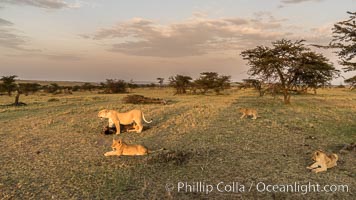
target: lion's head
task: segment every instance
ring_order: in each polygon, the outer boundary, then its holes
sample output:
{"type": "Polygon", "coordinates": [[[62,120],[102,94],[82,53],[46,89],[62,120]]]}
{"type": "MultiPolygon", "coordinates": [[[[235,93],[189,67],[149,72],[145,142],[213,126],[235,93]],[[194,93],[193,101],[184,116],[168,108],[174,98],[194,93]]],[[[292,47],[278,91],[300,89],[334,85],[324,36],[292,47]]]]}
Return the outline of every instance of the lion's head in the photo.
{"type": "Polygon", "coordinates": [[[111,146],[114,151],[117,150],[119,150],[122,146],[123,144],[122,139],[117,140],[113,139],[113,141],[112,146],[111,146]]]}
{"type": "Polygon", "coordinates": [[[108,118],[108,113],[111,111],[109,110],[105,109],[100,111],[99,110],[98,117],[102,119],[104,118],[108,118]]]}
{"type": "Polygon", "coordinates": [[[324,156],[325,158],[325,154],[326,155],[324,151],[320,150],[315,151],[312,155],[312,160],[315,161],[320,161],[324,156]]]}

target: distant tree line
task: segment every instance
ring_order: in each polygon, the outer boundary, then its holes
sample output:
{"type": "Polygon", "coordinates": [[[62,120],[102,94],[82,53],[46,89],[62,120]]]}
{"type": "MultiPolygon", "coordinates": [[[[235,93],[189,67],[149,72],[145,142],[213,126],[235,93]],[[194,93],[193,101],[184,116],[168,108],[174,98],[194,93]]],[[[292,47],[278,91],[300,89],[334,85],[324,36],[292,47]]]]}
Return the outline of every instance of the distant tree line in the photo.
{"type": "MultiPolygon", "coordinates": [[[[85,83],[81,85],[67,86],[61,86],[57,83],[51,83],[48,85],[41,85],[37,83],[16,83],[17,75],[13,75],[9,76],[2,76],[0,79],[0,95],[5,95],[12,96],[16,91],[15,102],[12,104],[16,106],[25,104],[20,102],[19,101],[20,95],[24,94],[26,96],[40,91],[51,94],[55,95],[60,94],[72,94],[72,92],[85,91],[91,91],[89,92],[97,91],[101,93],[111,94],[120,93],[127,93],[129,89],[134,89],[140,87],[156,87],[156,84],[152,83],[148,84],[136,84],[132,82],[126,82],[123,80],[107,79],[106,82],[101,82],[100,84],[90,83],[85,83]]],[[[162,85],[163,78],[160,83],[162,85]]]]}

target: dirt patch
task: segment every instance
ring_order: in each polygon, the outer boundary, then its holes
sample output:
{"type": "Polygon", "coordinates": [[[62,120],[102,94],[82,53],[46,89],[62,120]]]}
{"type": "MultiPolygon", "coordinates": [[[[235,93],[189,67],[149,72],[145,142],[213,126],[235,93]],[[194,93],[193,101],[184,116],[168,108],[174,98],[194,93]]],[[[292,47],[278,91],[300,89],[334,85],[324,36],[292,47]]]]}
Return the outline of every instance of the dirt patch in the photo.
{"type": "Polygon", "coordinates": [[[166,105],[167,103],[167,101],[163,99],[158,98],[154,98],[146,97],[142,95],[129,95],[125,97],[124,97],[122,101],[125,103],[136,104],[159,104],[166,105]]]}

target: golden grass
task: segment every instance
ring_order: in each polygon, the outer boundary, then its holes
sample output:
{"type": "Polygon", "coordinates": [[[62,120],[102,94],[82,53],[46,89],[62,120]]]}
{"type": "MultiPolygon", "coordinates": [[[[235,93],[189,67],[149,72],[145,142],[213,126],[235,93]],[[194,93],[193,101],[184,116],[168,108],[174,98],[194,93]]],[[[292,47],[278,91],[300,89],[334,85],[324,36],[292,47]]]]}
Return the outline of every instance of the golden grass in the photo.
{"type": "MultiPolygon", "coordinates": [[[[0,199],[149,199],[186,199],[267,198],[352,199],[352,191],[355,187],[356,161],[354,152],[341,154],[338,166],[321,174],[312,174],[305,167],[312,162],[310,158],[311,152],[319,148],[337,153],[343,144],[356,142],[356,93],[342,89],[320,90],[318,95],[292,96],[292,105],[288,106],[283,105],[280,99],[267,96],[260,99],[254,90],[233,90],[227,95],[199,95],[173,96],[173,89],[136,89],[135,94],[172,100],[170,105],[141,105],[123,104],[121,100],[127,94],[117,94],[75,93],[71,95],[56,95],[38,94],[27,96],[21,96],[21,100],[29,105],[22,107],[0,107],[0,186],[0,199]],[[298,181],[302,183],[313,182],[321,184],[346,184],[352,190],[348,193],[312,193],[304,195],[297,193],[260,193],[256,192],[236,193],[222,193],[216,192],[212,194],[165,192],[166,183],[175,183],[179,181],[189,182],[200,181],[213,183],[224,182],[239,182],[245,184],[262,181],[271,184],[284,184],[298,181]],[[134,108],[143,110],[146,119],[154,119],[152,124],[146,125],[147,129],[141,133],[124,133],[120,135],[127,143],[143,144],[151,150],[162,148],[169,150],[143,157],[103,157],[104,152],[109,151],[113,136],[100,135],[101,128],[107,123],[97,118],[97,112],[105,108],[126,111],[134,108]],[[239,119],[238,107],[247,107],[256,108],[260,116],[257,120],[239,119]],[[59,100],[48,102],[52,97],[59,100]]],[[[14,97],[0,96],[0,105],[12,103],[14,97]]]]}

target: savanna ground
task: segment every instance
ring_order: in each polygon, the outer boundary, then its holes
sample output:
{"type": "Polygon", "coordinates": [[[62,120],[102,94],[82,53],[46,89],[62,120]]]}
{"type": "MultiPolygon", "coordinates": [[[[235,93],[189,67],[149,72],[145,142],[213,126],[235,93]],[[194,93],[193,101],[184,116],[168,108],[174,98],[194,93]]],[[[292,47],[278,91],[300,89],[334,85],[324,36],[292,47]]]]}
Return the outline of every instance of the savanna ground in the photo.
{"type": "MultiPolygon", "coordinates": [[[[0,199],[232,199],[354,199],[356,178],[356,156],[354,151],[339,153],[343,145],[356,141],[356,93],[343,89],[321,89],[317,95],[301,95],[292,97],[292,105],[287,106],[282,104],[281,99],[268,96],[260,98],[254,90],[230,90],[228,95],[195,95],[173,96],[173,89],[137,89],[132,93],[153,97],[158,97],[171,100],[169,105],[142,105],[124,104],[120,101],[126,94],[75,93],[71,95],[52,95],[39,93],[25,97],[21,96],[20,100],[29,104],[23,107],[0,107],[0,199]],[[163,148],[167,150],[140,157],[104,157],[104,153],[111,150],[112,135],[101,135],[100,131],[107,121],[101,121],[97,116],[98,111],[105,108],[126,111],[133,109],[142,109],[147,119],[154,119],[142,133],[123,133],[119,136],[128,143],[141,144],[153,150],[163,148]],[[309,192],[305,194],[294,192],[258,192],[255,187],[258,182],[274,185],[300,183],[298,184],[348,185],[348,192],[309,192]],[[339,154],[338,166],[316,175],[305,168],[311,163],[311,153],[319,148],[339,154]],[[224,185],[236,182],[245,186],[245,192],[220,192],[215,189],[210,193],[177,191],[177,182],[186,182],[192,185],[198,182],[215,185],[223,181],[224,185]],[[241,114],[236,112],[238,107],[249,107],[257,109],[260,117],[256,120],[248,119],[239,120],[241,114]],[[173,190],[167,192],[166,185],[173,190]],[[252,190],[248,191],[252,184],[252,190]]],[[[0,96],[0,105],[12,103],[14,97],[0,96]]]]}

